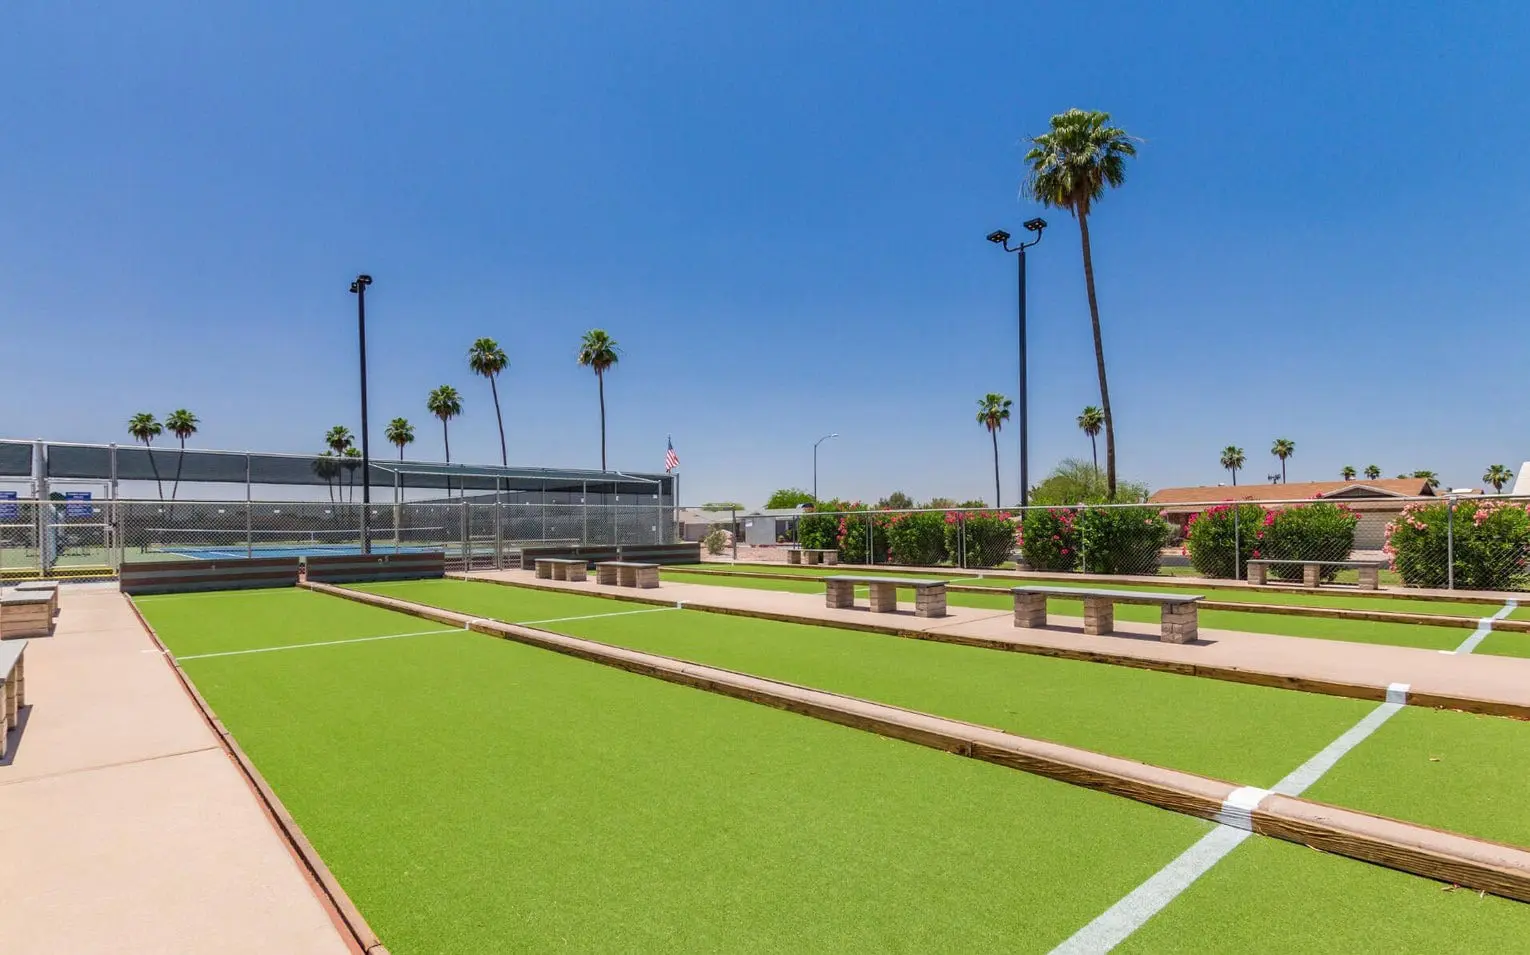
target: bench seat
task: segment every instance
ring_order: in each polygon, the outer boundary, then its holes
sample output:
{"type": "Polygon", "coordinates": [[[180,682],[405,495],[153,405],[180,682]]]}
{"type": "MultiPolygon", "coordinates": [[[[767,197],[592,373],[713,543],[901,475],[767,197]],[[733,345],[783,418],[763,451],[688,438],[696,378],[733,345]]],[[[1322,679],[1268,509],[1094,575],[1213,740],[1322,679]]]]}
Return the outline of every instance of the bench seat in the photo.
{"type": "Polygon", "coordinates": [[[1268,585],[1268,568],[1273,565],[1301,565],[1303,569],[1302,585],[1311,588],[1320,587],[1322,579],[1322,568],[1329,567],[1358,570],[1357,587],[1362,590],[1379,590],[1379,572],[1385,562],[1373,560],[1309,560],[1289,558],[1254,558],[1246,561],[1248,583],[1258,586],[1268,585]]]}
{"type": "Polygon", "coordinates": [[[659,584],[659,564],[622,561],[603,561],[595,564],[597,575],[597,581],[600,585],[631,587],[646,589],[657,588],[659,584]]]}
{"type": "Polygon", "coordinates": [[[857,586],[867,586],[870,593],[870,610],[875,613],[892,613],[897,611],[896,591],[899,587],[915,590],[915,615],[922,617],[944,617],[947,612],[947,584],[946,580],[915,578],[897,578],[882,576],[835,575],[824,578],[826,587],[826,606],[835,609],[854,608],[854,591],[857,586]]]}
{"type": "Polygon", "coordinates": [[[50,633],[56,596],[41,591],[10,591],[0,596],[0,640],[22,637],[45,636],[50,633]]]}
{"type": "Polygon", "coordinates": [[[22,639],[0,644],[0,759],[5,758],[9,752],[8,733],[17,726],[20,710],[25,704],[25,688],[24,655],[28,640],[22,639]]]}
{"type": "Polygon", "coordinates": [[[1101,589],[1042,586],[1020,586],[1009,590],[1014,597],[1014,626],[1039,629],[1047,626],[1047,598],[1052,597],[1067,599],[1082,599],[1084,604],[1084,633],[1088,635],[1108,635],[1114,631],[1114,604],[1158,605],[1161,609],[1160,640],[1169,643],[1190,643],[1198,636],[1198,603],[1204,596],[1195,595],[1101,589]]]}
{"type": "Polygon", "coordinates": [[[38,593],[47,593],[51,599],[50,611],[54,616],[58,614],[58,601],[59,585],[57,581],[49,580],[23,581],[14,586],[15,592],[38,593]]]}

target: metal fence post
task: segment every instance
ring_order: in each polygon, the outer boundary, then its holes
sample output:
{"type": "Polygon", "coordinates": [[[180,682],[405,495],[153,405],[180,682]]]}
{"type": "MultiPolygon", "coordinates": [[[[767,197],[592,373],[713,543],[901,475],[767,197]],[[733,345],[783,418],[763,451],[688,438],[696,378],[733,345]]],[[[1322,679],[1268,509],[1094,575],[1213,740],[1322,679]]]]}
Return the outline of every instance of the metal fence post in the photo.
{"type": "Polygon", "coordinates": [[[1456,499],[1453,495],[1447,497],[1447,589],[1454,590],[1454,545],[1453,522],[1456,499]]]}
{"type": "MultiPolygon", "coordinates": [[[[502,504],[497,490],[493,511],[494,517],[494,543],[495,553],[494,566],[496,570],[504,570],[503,550],[503,534],[502,525],[503,515],[502,504]]],[[[544,540],[545,538],[545,500],[544,502],[544,540]]]]}
{"type": "Polygon", "coordinates": [[[875,562],[875,556],[873,551],[874,543],[874,525],[872,517],[872,513],[869,509],[866,513],[867,519],[867,540],[866,563],[873,566],[875,562]]]}
{"type": "Polygon", "coordinates": [[[465,495],[461,500],[460,516],[461,532],[460,553],[463,563],[464,572],[471,570],[471,558],[469,514],[467,501],[465,495]]]}
{"type": "MultiPolygon", "coordinates": [[[[1088,574],[1087,557],[1087,548],[1081,527],[1078,532],[1080,564],[1080,573],[1084,574],[1088,574]]],[[[1082,518],[1087,509],[1081,506],[1075,514],[1075,527],[1082,522],[1082,518]]]]}
{"type": "Polygon", "coordinates": [[[967,566],[967,558],[965,538],[966,516],[966,512],[958,512],[958,518],[957,522],[958,530],[958,547],[960,555],[960,565],[964,570],[967,566]]]}
{"type": "Polygon", "coordinates": [[[738,556],[738,537],[739,529],[736,508],[730,508],[732,549],[732,562],[736,564],[738,556]]]}
{"type": "Polygon", "coordinates": [[[1234,531],[1233,580],[1243,579],[1242,570],[1240,526],[1240,506],[1235,502],[1232,506],[1234,514],[1234,531]]]}

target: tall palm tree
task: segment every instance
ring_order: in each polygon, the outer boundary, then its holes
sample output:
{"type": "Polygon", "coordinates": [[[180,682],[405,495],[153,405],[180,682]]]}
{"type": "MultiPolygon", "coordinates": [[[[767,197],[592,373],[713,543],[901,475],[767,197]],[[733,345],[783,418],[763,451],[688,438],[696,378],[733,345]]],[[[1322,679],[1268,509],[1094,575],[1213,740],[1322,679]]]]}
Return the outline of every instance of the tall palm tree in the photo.
{"type": "Polygon", "coordinates": [[[175,477],[172,487],[171,502],[175,501],[178,491],[178,485],[181,478],[186,440],[197,432],[199,423],[197,416],[185,409],[178,409],[168,414],[163,427],[176,437],[180,443],[175,477]]]}
{"type": "Polygon", "coordinates": [[[349,429],[341,425],[335,425],[326,434],[324,440],[328,448],[337,456],[343,455],[347,449],[353,445],[354,438],[349,429]]]}
{"type": "Polygon", "coordinates": [[[1294,455],[1295,446],[1292,440],[1284,438],[1279,438],[1274,441],[1270,452],[1280,461],[1281,469],[1280,477],[1282,483],[1286,483],[1286,462],[1288,458],[1294,455]]]}
{"type": "Polygon", "coordinates": [[[1412,478],[1425,480],[1427,485],[1430,490],[1437,490],[1440,484],[1440,481],[1436,473],[1430,470],[1415,470],[1411,475],[1412,478]]]}
{"type": "Polygon", "coordinates": [[[1374,481],[1379,479],[1382,472],[1379,466],[1373,464],[1367,466],[1364,470],[1364,474],[1367,479],[1374,481]]]}
{"type": "Polygon", "coordinates": [[[333,451],[327,450],[318,455],[313,463],[312,468],[316,476],[320,477],[325,480],[331,503],[335,503],[335,494],[334,481],[338,473],[338,466],[333,451]]]}
{"type": "Polygon", "coordinates": [[[989,393],[978,400],[979,408],[976,418],[977,422],[985,426],[990,433],[993,444],[995,487],[995,508],[1000,507],[1000,476],[997,443],[997,434],[1004,422],[1010,419],[1011,400],[998,393],[989,393]]]}
{"type": "Polygon", "coordinates": [[[1245,455],[1243,449],[1229,445],[1221,452],[1220,465],[1231,473],[1233,486],[1237,486],[1237,472],[1245,466],[1245,455]]]}
{"type": "MultiPolygon", "coordinates": [[[[405,417],[395,417],[388,424],[385,430],[385,438],[398,448],[400,463],[404,460],[405,447],[416,439],[413,426],[405,417]]],[[[398,480],[396,491],[401,491],[403,484],[403,473],[397,474],[398,480]]]]}
{"type": "Polygon", "coordinates": [[[1102,199],[1107,189],[1121,186],[1125,181],[1126,159],[1137,154],[1132,138],[1123,129],[1109,125],[1109,113],[1072,109],[1051,118],[1049,131],[1033,138],[1026,158],[1030,171],[1024,191],[1044,206],[1068,210],[1079,223],[1083,261],[1101,398],[1102,415],[1107,447],[1107,493],[1113,501],[1118,486],[1113,416],[1109,395],[1094,275],[1088,218],[1096,202],[1102,199]]]}
{"type": "MultiPolygon", "coordinates": [[[[450,454],[448,422],[462,413],[462,403],[459,393],[451,385],[442,385],[432,390],[428,395],[426,405],[431,414],[441,421],[443,428],[443,439],[446,464],[450,465],[450,454]]],[[[447,484],[447,496],[450,496],[450,481],[448,473],[447,484]]]]}
{"type": "Polygon", "coordinates": [[[1091,405],[1086,407],[1076,420],[1079,427],[1091,440],[1092,459],[1095,471],[1098,472],[1098,460],[1096,439],[1104,423],[1103,413],[1099,407],[1091,405]]]}
{"type": "Polygon", "coordinates": [[[616,341],[603,329],[594,329],[584,333],[577,356],[578,365],[592,368],[597,375],[600,405],[601,447],[601,471],[607,470],[606,439],[606,421],[604,400],[603,379],[604,373],[618,362],[620,353],[616,341]]]}
{"type": "Polygon", "coordinates": [[[486,378],[490,381],[498,425],[502,456],[502,466],[508,466],[506,444],[500,404],[498,400],[496,378],[509,364],[504,352],[493,338],[482,337],[476,340],[471,347],[468,356],[470,369],[476,374],[486,378]]]}
{"type": "Polygon", "coordinates": [[[1342,468],[1341,475],[1342,479],[1346,481],[1351,481],[1355,479],[1357,472],[1353,466],[1346,465],[1342,468]]]}
{"type": "Polygon", "coordinates": [[[148,453],[149,460],[155,477],[159,498],[163,501],[162,483],[152,451],[152,440],[162,435],[164,430],[162,424],[150,413],[137,413],[131,417],[127,427],[128,433],[137,441],[144,443],[148,453]]]}
{"type": "Polygon", "coordinates": [[[1513,479],[1514,475],[1507,467],[1501,464],[1495,464],[1488,467],[1483,476],[1483,481],[1492,485],[1497,493],[1501,493],[1503,486],[1513,479]]]}
{"type": "Polygon", "coordinates": [[[342,465],[347,473],[348,495],[349,502],[354,503],[355,475],[361,463],[361,451],[352,445],[345,448],[341,456],[343,460],[342,465]]]}

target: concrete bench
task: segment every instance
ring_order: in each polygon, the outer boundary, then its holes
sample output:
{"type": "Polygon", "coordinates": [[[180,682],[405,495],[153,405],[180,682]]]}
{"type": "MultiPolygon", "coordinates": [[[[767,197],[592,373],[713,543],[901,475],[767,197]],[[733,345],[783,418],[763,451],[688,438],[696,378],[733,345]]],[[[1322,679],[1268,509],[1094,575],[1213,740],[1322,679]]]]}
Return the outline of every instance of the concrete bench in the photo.
{"type": "Polygon", "coordinates": [[[578,582],[587,581],[587,562],[581,558],[535,558],[535,572],[537,578],[578,582]]]}
{"type": "Polygon", "coordinates": [[[837,565],[839,556],[837,549],[824,549],[792,548],[787,551],[787,563],[794,565],[813,565],[817,564],[830,565],[837,565]]]}
{"type": "Polygon", "coordinates": [[[1303,569],[1303,586],[1314,588],[1320,586],[1323,568],[1330,567],[1345,569],[1356,569],[1358,573],[1358,590],[1379,590],[1379,572],[1382,565],[1376,561],[1352,560],[1317,560],[1256,558],[1246,561],[1248,583],[1256,585],[1267,585],[1268,568],[1273,565],[1301,565],[1303,569]]]}
{"type": "Polygon", "coordinates": [[[8,733],[17,726],[19,710],[25,705],[24,653],[28,641],[21,639],[0,645],[0,759],[5,758],[8,752],[8,733]]]}
{"type": "Polygon", "coordinates": [[[44,592],[10,591],[0,596],[0,640],[22,637],[45,636],[50,634],[56,597],[44,592]]]}
{"type": "Polygon", "coordinates": [[[870,610],[875,613],[892,613],[897,611],[897,588],[909,588],[915,590],[915,615],[921,617],[944,617],[947,611],[947,588],[945,580],[892,578],[883,576],[856,576],[838,575],[824,578],[826,585],[826,606],[835,609],[854,608],[854,591],[857,586],[868,586],[870,593],[870,610]]]}
{"type": "Polygon", "coordinates": [[[1061,587],[1023,586],[1010,589],[1014,597],[1015,627],[1044,628],[1047,623],[1047,598],[1052,597],[1068,599],[1082,599],[1084,603],[1084,633],[1090,635],[1107,635],[1113,632],[1114,603],[1156,605],[1161,608],[1160,641],[1170,643],[1187,643],[1196,639],[1198,631],[1198,602],[1204,598],[1200,595],[1192,595],[1061,587]]]}
{"type": "Polygon", "coordinates": [[[659,564],[618,561],[596,562],[597,582],[602,585],[644,588],[657,588],[659,584],[659,564]]]}
{"type": "Polygon", "coordinates": [[[58,592],[59,586],[56,581],[48,580],[37,580],[18,583],[13,589],[17,592],[36,593],[47,593],[51,599],[50,608],[51,614],[56,616],[58,612],[58,592]]]}

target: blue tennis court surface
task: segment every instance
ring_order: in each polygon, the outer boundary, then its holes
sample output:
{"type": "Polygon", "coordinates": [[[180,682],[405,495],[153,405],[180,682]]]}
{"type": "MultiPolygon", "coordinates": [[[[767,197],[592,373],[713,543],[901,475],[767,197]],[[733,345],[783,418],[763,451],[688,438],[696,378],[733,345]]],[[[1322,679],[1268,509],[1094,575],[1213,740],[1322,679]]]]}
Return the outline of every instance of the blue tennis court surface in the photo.
{"type": "MultiPolygon", "coordinates": [[[[196,560],[243,559],[249,557],[261,557],[284,558],[314,556],[349,556],[362,554],[362,548],[359,544],[318,544],[258,545],[248,548],[243,546],[227,547],[216,545],[191,545],[167,546],[158,549],[158,553],[196,560]]],[[[375,554],[398,553],[420,553],[452,549],[439,546],[413,545],[373,545],[371,552],[375,554]]]]}

